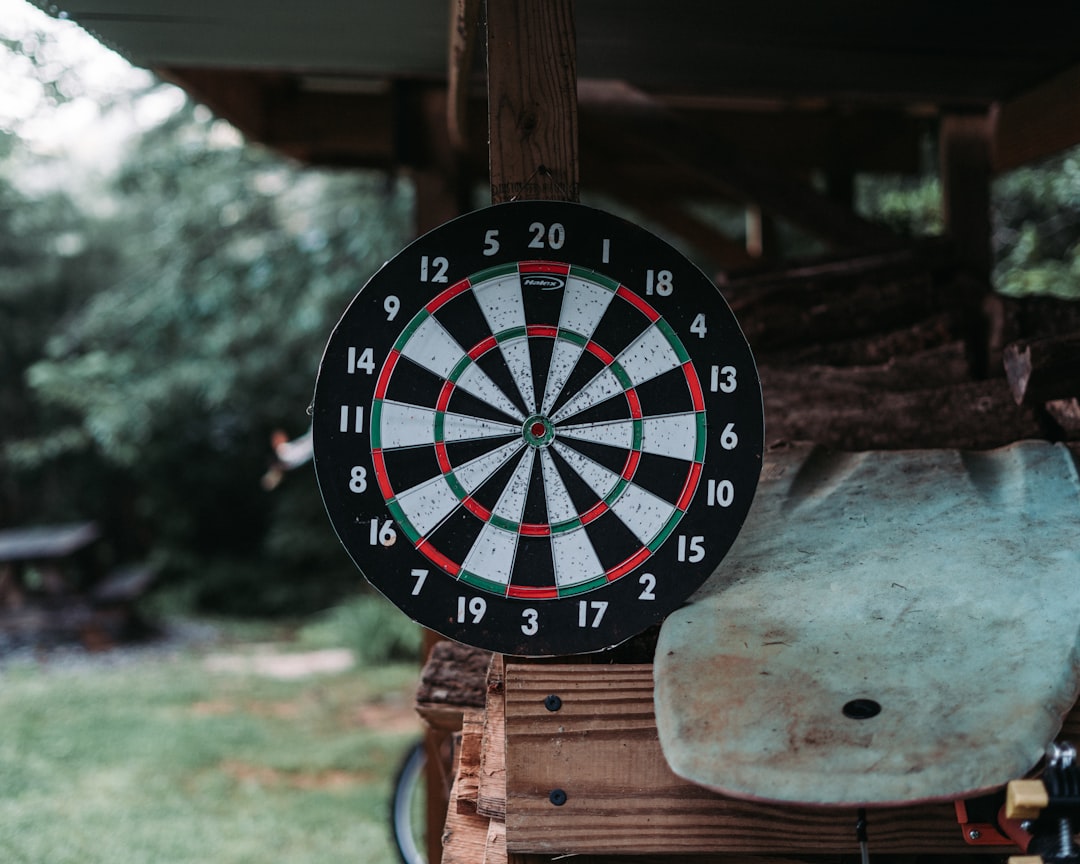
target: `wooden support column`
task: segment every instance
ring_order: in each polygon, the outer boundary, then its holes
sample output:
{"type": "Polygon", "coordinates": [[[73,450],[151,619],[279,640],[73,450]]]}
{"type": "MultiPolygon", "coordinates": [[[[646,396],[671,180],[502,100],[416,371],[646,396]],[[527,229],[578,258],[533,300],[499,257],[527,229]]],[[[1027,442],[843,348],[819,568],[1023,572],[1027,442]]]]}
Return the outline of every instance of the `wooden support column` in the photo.
{"type": "Polygon", "coordinates": [[[487,0],[490,183],[493,204],[520,199],[579,200],[576,59],[576,38],[571,0],[487,0]]]}
{"type": "Polygon", "coordinates": [[[987,114],[971,115],[946,115],[941,119],[939,152],[945,231],[953,242],[959,261],[979,277],[988,277],[991,269],[991,244],[990,200],[992,122],[987,114]]]}
{"type": "MultiPolygon", "coordinates": [[[[572,0],[487,0],[487,39],[489,122],[489,162],[492,204],[519,199],[578,201],[579,193],[576,56],[576,39],[572,0]]],[[[504,860],[511,864],[530,864],[534,857],[507,853],[501,824],[493,820],[487,841],[486,861],[504,860]]],[[[502,668],[498,657],[492,667],[502,668]]]]}

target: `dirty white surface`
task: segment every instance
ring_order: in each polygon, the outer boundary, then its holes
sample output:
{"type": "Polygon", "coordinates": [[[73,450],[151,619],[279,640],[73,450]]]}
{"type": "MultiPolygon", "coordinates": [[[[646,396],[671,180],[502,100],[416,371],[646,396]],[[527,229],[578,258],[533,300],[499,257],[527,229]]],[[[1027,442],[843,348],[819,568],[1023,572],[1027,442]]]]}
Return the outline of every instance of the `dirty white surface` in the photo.
{"type": "Polygon", "coordinates": [[[1002,785],[1033,768],[1080,690],[1080,480],[1068,449],[1042,442],[1022,442],[991,452],[928,451],[839,454],[801,446],[767,456],[759,490],[745,527],[725,561],[689,605],[669,616],[661,631],[655,659],[655,705],[660,740],[671,769],[688,780],[737,797],[813,804],[882,804],[953,798],[1002,785]],[[857,698],[879,703],[880,713],[868,719],[850,719],[842,709],[857,698]]]}

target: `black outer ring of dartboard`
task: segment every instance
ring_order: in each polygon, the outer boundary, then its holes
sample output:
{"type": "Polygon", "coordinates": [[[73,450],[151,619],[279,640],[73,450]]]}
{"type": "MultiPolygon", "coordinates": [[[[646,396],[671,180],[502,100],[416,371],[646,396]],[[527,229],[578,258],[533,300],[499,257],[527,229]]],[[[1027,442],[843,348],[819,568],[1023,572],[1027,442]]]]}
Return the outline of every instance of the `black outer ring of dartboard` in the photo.
{"type": "Polygon", "coordinates": [[[512,655],[545,656],[593,652],[615,646],[656,624],[682,604],[716,568],[736,538],[752,501],[761,467],[764,434],[761,389],[752,353],[734,316],[711,280],[681,253],[650,232],[619,217],[578,204],[528,201],[497,205],[455,219],[419,238],[387,262],[356,295],[331,335],[321,363],[313,404],[314,461],[321,494],[337,536],[368,581],[416,622],[456,641],[512,655]],[[704,459],[697,489],[673,533],[648,559],[621,577],[587,593],[542,600],[502,597],[463,583],[439,569],[398,530],[376,479],[367,427],[380,370],[406,324],[435,297],[464,278],[499,265],[522,261],[559,262],[590,270],[619,283],[656,310],[679,336],[701,383],[707,427],[704,459]],[[671,270],[674,289],[666,296],[646,296],[647,271],[671,270]],[[719,391],[712,367],[736,366],[738,387],[732,394],[719,391]],[[718,506],[707,481],[731,481],[735,495],[726,508],[718,506]],[[725,450],[719,439],[728,423],[738,432],[738,446],[725,450]],[[366,481],[361,492],[349,490],[352,467],[363,467],[366,481]],[[350,347],[356,359],[371,347],[370,363],[348,373],[350,347]],[[708,333],[699,338],[690,329],[698,314],[704,313],[708,333]],[[497,231],[498,251],[483,254],[490,231],[497,231]],[[418,278],[423,257],[429,280],[437,274],[446,281],[425,283],[418,278]],[[484,599],[483,615],[477,622],[471,606],[477,596],[484,599]],[[692,539],[699,538],[705,555],[693,562],[692,539]],[[559,249],[550,248],[551,226],[559,224],[559,249]],[[429,571],[417,595],[415,570],[429,571]],[[361,408],[361,434],[353,430],[355,408],[361,408]],[[652,592],[643,577],[647,572],[656,578],[652,592]],[[547,248],[529,248],[538,235],[547,248]]]}

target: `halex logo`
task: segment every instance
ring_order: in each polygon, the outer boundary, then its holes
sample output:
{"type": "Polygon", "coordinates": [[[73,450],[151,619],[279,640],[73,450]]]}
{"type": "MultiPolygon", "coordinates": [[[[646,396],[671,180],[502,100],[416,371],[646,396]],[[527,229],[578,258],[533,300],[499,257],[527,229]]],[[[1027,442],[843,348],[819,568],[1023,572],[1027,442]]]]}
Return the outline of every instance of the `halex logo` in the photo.
{"type": "Polygon", "coordinates": [[[549,274],[524,274],[521,281],[523,288],[535,288],[548,291],[561,289],[565,287],[565,277],[549,274]]]}

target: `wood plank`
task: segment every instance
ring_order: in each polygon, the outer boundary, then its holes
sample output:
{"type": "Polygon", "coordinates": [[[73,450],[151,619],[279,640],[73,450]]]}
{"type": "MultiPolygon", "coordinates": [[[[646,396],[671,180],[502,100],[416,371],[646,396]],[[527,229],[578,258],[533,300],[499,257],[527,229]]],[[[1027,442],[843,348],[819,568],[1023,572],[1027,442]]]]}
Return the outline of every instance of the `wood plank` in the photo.
{"type": "Polygon", "coordinates": [[[487,0],[489,103],[489,150],[492,202],[499,203],[515,199],[577,200],[579,192],[577,145],[576,45],[572,0],[487,0]]]}
{"type": "Polygon", "coordinates": [[[451,789],[450,802],[442,838],[442,851],[441,864],[475,864],[483,862],[487,845],[487,839],[489,820],[474,813],[464,812],[458,807],[460,771],[451,789]]]}
{"type": "Polygon", "coordinates": [[[477,800],[481,754],[483,743],[484,711],[477,709],[467,709],[464,713],[455,782],[457,793],[452,804],[460,813],[473,814],[477,812],[477,800]]]}
{"type": "Polygon", "coordinates": [[[495,654],[492,658],[487,680],[488,697],[484,717],[483,736],[477,780],[477,814],[501,821],[505,820],[506,789],[505,752],[504,659],[501,654],[495,654]]]}
{"type": "MultiPolygon", "coordinates": [[[[802,808],[735,800],[678,779],[669,769],[658,742],[653,712],[651,664],[608,666],[506,664],[507,803],[507,847],[510,853],[609,855],[620,854],[655,855],[740,853],[782,855],[857,853],[854,810],[802,808]],[[545,696],[559,694],[562,708],[554,712],[544,707],[545,696]],[[548,795],[557,788],[565,791],[566,803],[555,807],[548,795]]],[[[869,822],[873,850],[879,853],[965,854],[973,850],[962,839],[952,803],[872,810],[869,822]]]]}

